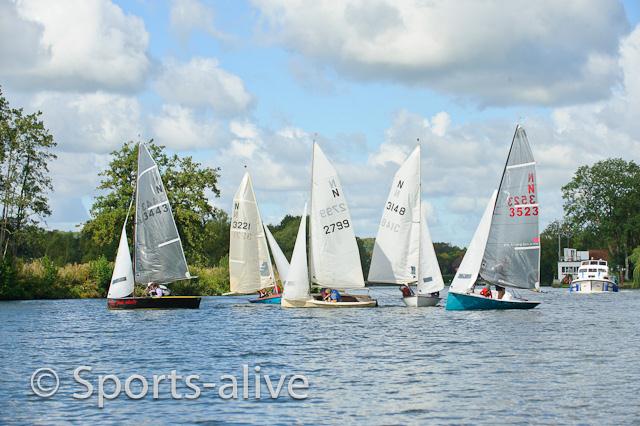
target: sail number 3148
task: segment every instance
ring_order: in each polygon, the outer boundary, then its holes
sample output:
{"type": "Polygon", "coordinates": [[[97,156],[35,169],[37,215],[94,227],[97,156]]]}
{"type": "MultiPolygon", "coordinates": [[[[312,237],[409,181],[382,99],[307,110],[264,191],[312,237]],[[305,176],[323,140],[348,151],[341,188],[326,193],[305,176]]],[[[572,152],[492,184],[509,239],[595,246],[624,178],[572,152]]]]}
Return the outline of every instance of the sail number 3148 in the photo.
{"type": "Polygon", "coordinates": [[[400,215],[404,215],[406,211],[405,207],[401,207],[397,204],[395,204],[391,202],[387,202],[386,206],[386,210],[392,211],[397,213],[400,215]]]}

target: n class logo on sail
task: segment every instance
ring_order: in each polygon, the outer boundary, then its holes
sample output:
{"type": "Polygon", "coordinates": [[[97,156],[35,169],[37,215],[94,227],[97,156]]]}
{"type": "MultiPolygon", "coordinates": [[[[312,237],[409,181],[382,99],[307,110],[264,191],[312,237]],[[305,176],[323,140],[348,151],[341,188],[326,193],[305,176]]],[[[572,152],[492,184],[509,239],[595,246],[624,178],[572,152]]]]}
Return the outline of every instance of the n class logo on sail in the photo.
{"type": "Polygon", "coordinates": [[[328,182],[329,182],[329,187],[334,198],[339,198],[340,196],[339,190],[338,186],[335,181],[335,177],[331,177],[328,182]]]}
{"type": "Polygon", "coordinates": [[[397,198],[399,196],[400,196],[402,188],[403,188],[404,182],[403,180],[399,179],[397,184],[396,187],[395,191],[393,195],[397,198]]]}

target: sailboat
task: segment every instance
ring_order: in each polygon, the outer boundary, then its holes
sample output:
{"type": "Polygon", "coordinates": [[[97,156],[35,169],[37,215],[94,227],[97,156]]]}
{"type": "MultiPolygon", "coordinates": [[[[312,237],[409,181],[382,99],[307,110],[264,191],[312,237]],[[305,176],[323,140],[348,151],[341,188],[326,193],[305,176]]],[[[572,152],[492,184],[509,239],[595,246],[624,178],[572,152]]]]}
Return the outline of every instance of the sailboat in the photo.
{"type": "Polygon", "coordinates": [[[516,289],[534,290],[539,288],[540,264],[540,248],[538,223],[539,207],[537,197],[537,187],[534,158],[524,128],[517,125],[507,160],[499,186],[490,199],[450,288],[446,306],[446,310],[530,309],[535,308],[540,302],[527,300],[518,296],[512,291],[516,289]],[[479,294],[474,289],[479,276],[488,286],[479,294]],[[495,291],[490,291],[490,285],[497,286],[495,291]]]}
{"type": "Polygon", "coordinates": [[[250,294],[261,291],[261,296],[250,301],[255,303],[280,304],[280,292],[276,283],[266,238],[250,175],[246,172],[234,196],[232,218],[230,231],[229,269],[231,294],[250,294]]]}
{"type": "Polygon", "coordinates": [[[189,272],[180,238],[166,192],[157,166],[144,143],[139,143],[138,148],[138,164],[135,199],[136,207],[134,250],[134,263],[132,264],[126,233],[128,214],[122,229],[115,265],[107,297],[107,305],[109,309],[125,309],[158,308],[166,309],[179,308],[197,309],[200,305],[201,297],[192,296],[133,297],[135,284],[146,285],[153,283],[162,287],[173,282],[192,278],[189,272]]]}
{"type": "Polygon", "coordinates": [[[336,170],[316,142],[313,146],[310,228],[310,244],[307,265],[306,248],[306,208],[301,222],[288,273],[285,282],[282,303],[282,307],[314,307],[337,308],[368,307],[377,306],[377,301],[368,295],[348,294],[344,290],[361,289],[365,287],[358,248],[347,203],[336,170]],[[322,295],[311,295],[309,281],[317,286],[338,291],[339,300],[323,300],[322,295]],[[309,275],[302,279],[305,272],[309,275]]]}
{"type": "Polygon", "coordinates": [[[444,283],[431,239],[426,218],[426,209],[421,204],[421,150],[419,144],[408,157],[396,173],[386,202],[374,246],[368,278],[369,282],[401,285],[404,294],[403,301],[407,306],[417,307],[436,306],[440,300],[439,293],[444,287],[444,283]],[[417,292],[413,291],[409,286],[415,283],[417,292]]]}

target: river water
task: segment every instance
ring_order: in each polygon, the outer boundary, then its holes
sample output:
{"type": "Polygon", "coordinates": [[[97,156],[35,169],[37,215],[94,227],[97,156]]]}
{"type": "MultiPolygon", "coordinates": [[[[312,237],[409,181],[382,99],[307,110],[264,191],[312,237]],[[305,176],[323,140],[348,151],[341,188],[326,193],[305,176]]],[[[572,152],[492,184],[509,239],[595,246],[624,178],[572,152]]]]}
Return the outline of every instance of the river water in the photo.
{"type": "MultiPolygon", "coordinates": [[[[200,310],[152,311],[107,311],[105,300],[75,300],[0,302],[0,424],[90,422],[155,424],[192,423],[238,424],[590,424],[639,424],[640,412],[640,290],[603,295],[570,295],[566,289],[546,289],[538,296],[544,303],[532,311],[472,312],[448,312],[441,308],[405,309],[395,288],[376,288],[371,291],[382,305],[376,309],[331,310],[293,309],[247,304],[244,298],[204,297],[200,310]],[[201,384],[213,382],[219,387],[201,390],[200,398],[188,400],[183,396],[196,394],[180,381],[175,390],[182,399],[172,399],[169,382],[158,382],[158,399],[152,398],[152,375],[167,375],[173,370],[182,376],[199,374],[201,384]],[[34,394],[29,383],[33,371],[45,367],[55,369],[61,382],[57,394],[45,399],[34,394]],[[97,393],[99,375],[115,374],[122,383],[122,393],[99,409],[97,393]],[[277,383],[280,375],[286,375],[280,397],[271,400],[261,375],[261,400],[255,399],[255,366],[277,383]],[[124,390],[125,379],[135,373],[148,380],[148,396],[137,401],[127,397],[124,390]],[[294,395],[308,394],[306,399],[293,399],[287,392],[288,379],[295,373],[307,377],[309,389],[294,388],[294,395]],[[237,376],[239,399],[222,399],[219,394],[220,385],[233,383],[224,374],[237,376]],[[93,368],[79,373],[79,377],[90,382],[95,390],[89,399],[73,399],[73,394],[87,393],[87,387],[72,377],[74,370],[82,365],[93,368]],[[249,383],[249,399],[243,399],[243,383],[249,383]],[[243,380],[243,364],[250,368],[249,380],[243,380]]],[[[134,393],[143,391],[140,380],[133,380],[129,389],[134,393]]],[[[104,391],[115,393],[114,381],[105,380],[104,391]]],[[[41,379],[45,387],[54,385],[51,378],[41,379]]]]}

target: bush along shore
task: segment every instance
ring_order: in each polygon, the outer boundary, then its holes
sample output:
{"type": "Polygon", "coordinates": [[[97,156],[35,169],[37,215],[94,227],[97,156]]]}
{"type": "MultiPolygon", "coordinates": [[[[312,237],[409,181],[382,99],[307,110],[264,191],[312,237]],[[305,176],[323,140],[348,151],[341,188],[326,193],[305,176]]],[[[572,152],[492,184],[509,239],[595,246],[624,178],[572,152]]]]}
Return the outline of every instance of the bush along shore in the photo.
{"type": "MultiPolygon", "coordinates": [[[[96,260],[85,263],[68,264],[58,267],[50,258],[46,257],[29,261],[18,260],[14,262],[4,261],[1,265],[0,300],[51,299],[84,298],[106,298],[113,268],[113,262],[108,261],[105,257],[100,257],[96,260]]],[[[224,257],[216,267],[191,267],[190,272],[194,279],[175,282],[170,285],[173,295],[198,295],[207,296],[220,295],[229,291],[228,257],[224,257]]],[[[144,291],[143,287],[136,286],[136,295],[142,295],[144,291]]]]}

